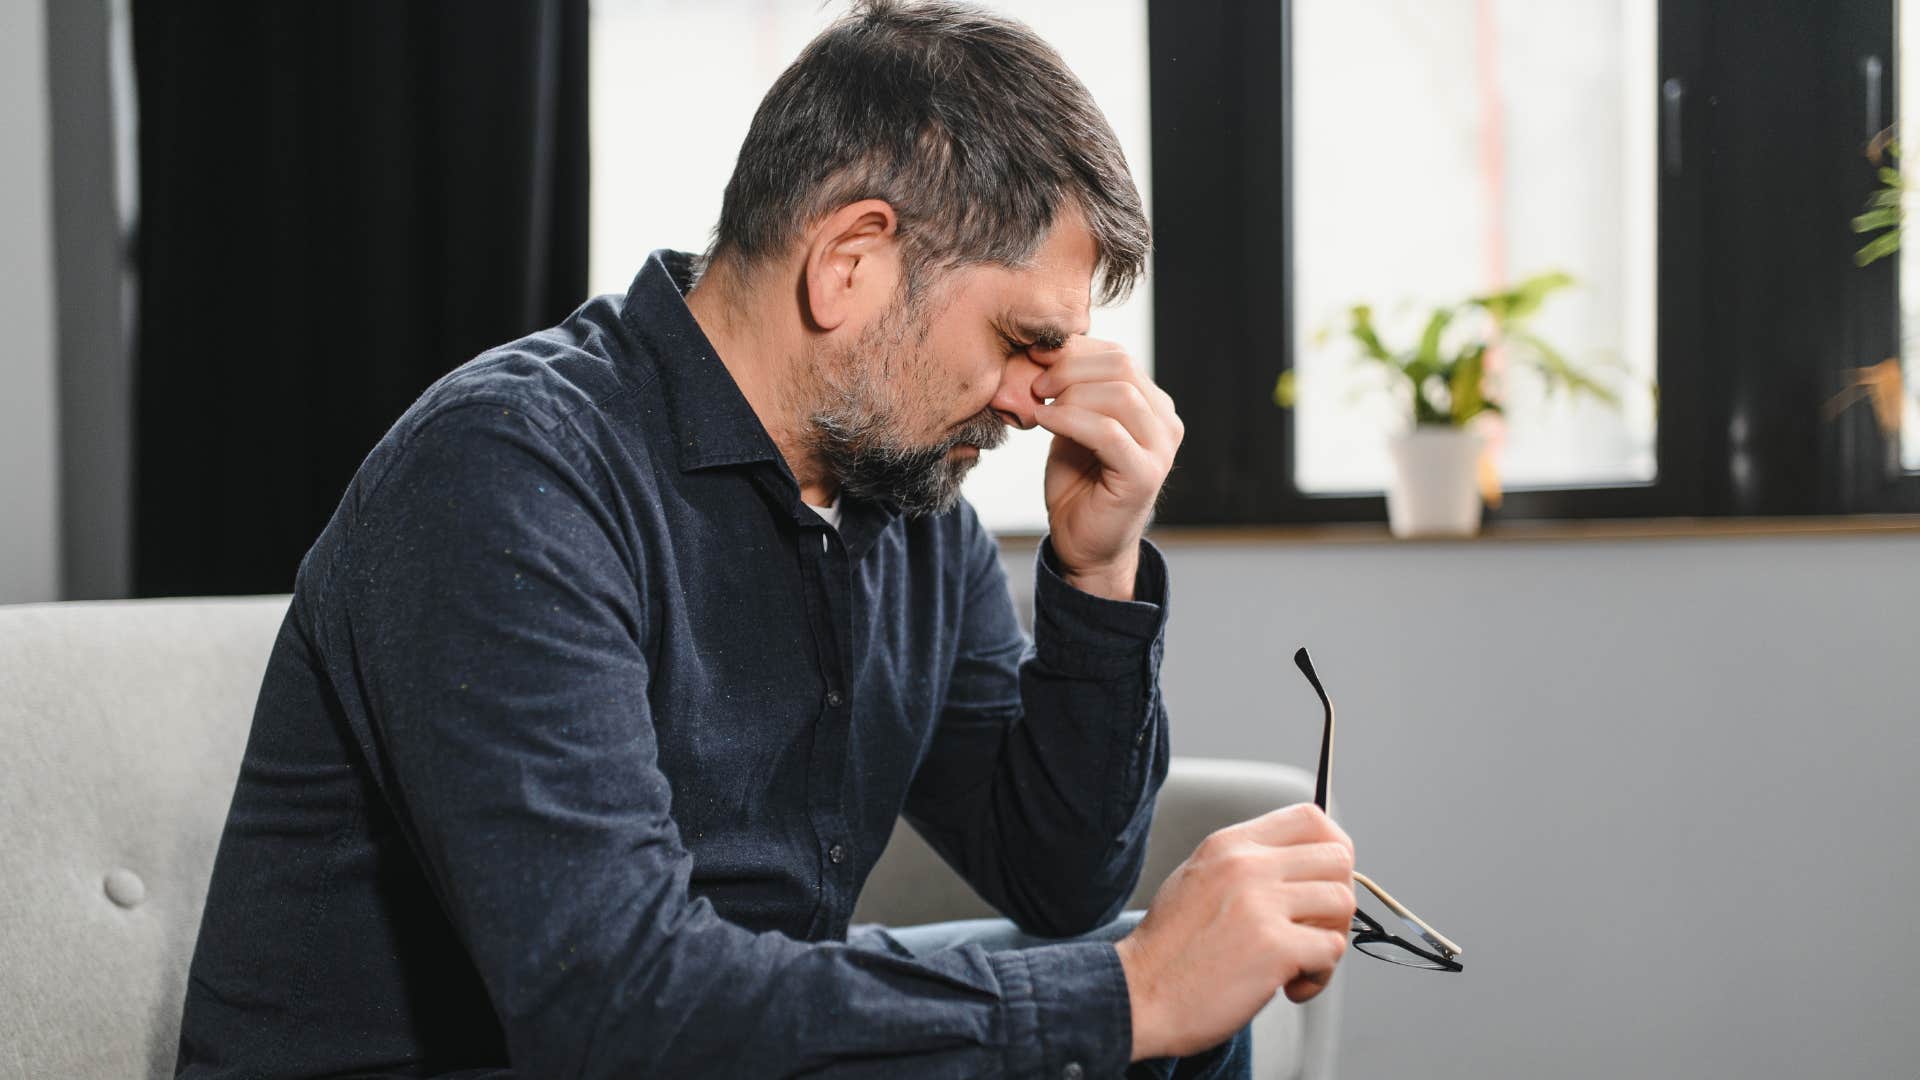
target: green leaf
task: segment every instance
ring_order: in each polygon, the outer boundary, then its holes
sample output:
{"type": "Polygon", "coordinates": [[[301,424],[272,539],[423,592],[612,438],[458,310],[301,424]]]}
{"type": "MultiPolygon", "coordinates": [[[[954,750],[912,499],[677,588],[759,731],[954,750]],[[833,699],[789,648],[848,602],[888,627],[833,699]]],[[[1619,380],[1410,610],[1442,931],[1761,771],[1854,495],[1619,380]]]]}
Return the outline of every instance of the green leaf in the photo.
{"type": "Polygon", "coordinates": [[[1876,171],[1883,184],[1890,188],[1896,188],[1904,185],[1904,179],[1898,170],[1883,166],[1876,171]]]}
{"type": "Polygon", "coordinates": [[[1896,226],[1901,223],[1902,213],[1896,208],[1881,208],[1857,216],[1852,219],[1853,232],[1862,233],[1880,228],[1896,226]]]}
{"type": "Polygon", "coordinates": [[[1438,373],[1442,365],[1440,357],[1440,338],[1454,316],[1453,308],[1442,307],[1434,310],[1422,335],[1416,356],[1423,368],[1438,373]]]}
{"type": "Polygon", "coordinates": [[[1855,253],[1854,260],[1857,266],[1864,266],[1898,251],[1901,244],[1902,228],[1894,228],[1869,242],[1855,253]]]}
{"type": "Polygon", "coordinates": [[[1618,396],[1614,391],[1592,379],[1574,367],[1556,350],[1532,333],[1520,330],[1514,334],[1515,340],[1523,344],[1532,355],[1533,362],[1546,379],[1549,394],[1558,386],[1564,386],[1571,392],[1586,392],[1610,405],[1618,406],[1618,396]]]}
{"type": "Polygon", "coordinates": [[[1383,345],[1376,334],[1372,320],[1372,308],[1367,305],[1354,305],[1350,310],[1350,335],[1360,344],[1367,355],[1372,358],[1388,364],[1395,364],[1392,355],[1383,345]]]}
{"type": "Polygon", "coordinates": [[[1417,384],[1414,395],[1415,417],[1416,424],[1447,424],[1451,422],[1447,411],[1440,408],[1430,400],[1426,387],[1417,384]]]}
{"type": "Polygon", "coordinates": [[[1477,346],[1463,352],[1456,363],[1449,384],[1452,424],[1463,425],[1488,404],[1483,394],[1484,346],[1477,346]]]}
{"type": "Polygon", "coordinates": [[[1282,408],[1293,408],[1297,402],[1297,389],[1294,369],[1290,368],[1279,373],[1273,393],[1273,398],[1276,405],[1282,408]]]}
{"type": "Polygon", "coordinates": [[[1487,310],[1497,323],[1502,326],[1528,318],[1538,310],[1552,293],[1575,284],[1575,279],[1563,271],[1548,271],[1527,278],[1504,291],[1473,298],[1470,302],[1487,310]]]}

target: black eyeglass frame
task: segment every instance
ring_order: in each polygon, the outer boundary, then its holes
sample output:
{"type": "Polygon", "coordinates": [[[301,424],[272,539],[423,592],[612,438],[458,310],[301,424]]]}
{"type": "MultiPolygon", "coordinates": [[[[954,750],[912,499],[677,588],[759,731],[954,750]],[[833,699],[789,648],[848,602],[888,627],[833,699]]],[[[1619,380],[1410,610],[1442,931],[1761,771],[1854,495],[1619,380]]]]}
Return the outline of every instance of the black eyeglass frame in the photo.
{"type": "MultiPolygon", "coordinates": [[[[1353,875],[1355,881],[1371,892],[1411,929],[1429,947],[1423,948],[1402,937],[1388,933],[1379,921],[1357,908],[1350,929],[1355,949],[1377,959],[1425,970],[1461,972],[1460,948],[1427,924],[1364,874],[1356,870],[1353,875]],[[1362,946],[1377,944],[1395,946],[1411,955],[1406,961],[1368,950],[1362,946]]],[[[1295,664],[1307,678],[1322,703],[1325,716],[1316,782],[1315,803],[1325,813],[1330,780],[1332,747],[1334,728],[1334,707],[1311,662],[1306,649],[1302,646],[1294,655],[1295,664]]]]}

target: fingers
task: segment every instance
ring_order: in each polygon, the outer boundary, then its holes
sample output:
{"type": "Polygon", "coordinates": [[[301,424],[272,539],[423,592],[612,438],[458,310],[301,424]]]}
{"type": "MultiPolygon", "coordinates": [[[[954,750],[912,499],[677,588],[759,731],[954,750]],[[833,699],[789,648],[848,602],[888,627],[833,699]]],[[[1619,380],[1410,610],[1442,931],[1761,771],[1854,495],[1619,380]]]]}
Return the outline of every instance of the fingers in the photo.
{"type": "Polygon", "coordinates": [[[1069,404],[1083,407],[1119,420],[1133,440],[1150,452],[1170,453],[1178,443],[1171,432],[1137,385],[1122,381],[1082,382],[1068,387],[1053,399],[1055,405],[1069,404]]]}
{"type": "Polygon", "coordinates": [[[1353,855],[1343,844],[1327,841],[1271,849],[1268,854],[1274,872],[1289,881],[1351,882],[1353,870],[1353,855]]]}
{"type": "Polygon", "coordinates": [[[1331,970],[1308,974],[1303,974],[1288,982],[1284,991],[1288,1000],[1295,1004],[1303,1004],[1319,994],[1327,986],[1332,974],[1331,970]]]}
{"type": "Polygon", "coordinates": [[[1290,921],[1344,933],[1350,932],[1356,904],[1355,895],[1350,885],[1335,879],[1320,880],[1293,880],[1282,886],[1281,899],[1286,904],[1290,921]]]}
{"type": "Polygon", "coordinates": [[[1156,464],[1150,452],[1136,440],[1123,423],[1113,417],[1084,406],[1058,402],[1037,407],[1035,415],[1040,426],[1052,433],[1063,436],[1093,452],[1103,466],[1122,476],[1157,477],[1156,464]]]}
{"type": "Polygon", "coordinates": [[[1300,803],[1272,811],[1229,828],[1241,831],[1258,842],[1279,846],[1326,841],[1341,843],[1352,853],[1353,842],[1344,830],[1313,803],[1300,803]]]}
{"type": "Polygon", "coordinates": [[[1318,994],[1328,983],[1348,947],[1348,936],[1344,930],[1338,932],[1310,927],[1300,927],[1295,955],[1299,962],[1298,974],[1286,983],[1285,991],[1290,1001],[1301,1003],[1318,994]]]}
{"type": "Polygon", "coordinates": [[[1176,411],[1173,399],[1146,374],[1123,348],[1111,342],[1085,339],[1070,342],[1065,348],[1037,353],[1036,362],[1043,362],[1046,368],[1030,385],[1034,395],[1043,399],[1059,397],[1072,386],[1085,383],[1124,382],[1134,386],[1153,413],[1172,434],[1176,444],[1184,433],[1184,426],[1176,411]]]}
{"type": "Polygon", "coordinates": [[[1032,382],[1033,393],[1043,398],[1054,397],[1073,384],[1091,381],[1134,381],[1143,375],[1128,353],[1116,345],[1090,340],[1081,345],[1070,344],[1066,348],[1043,354],[1058,357],[1032,382]]]}

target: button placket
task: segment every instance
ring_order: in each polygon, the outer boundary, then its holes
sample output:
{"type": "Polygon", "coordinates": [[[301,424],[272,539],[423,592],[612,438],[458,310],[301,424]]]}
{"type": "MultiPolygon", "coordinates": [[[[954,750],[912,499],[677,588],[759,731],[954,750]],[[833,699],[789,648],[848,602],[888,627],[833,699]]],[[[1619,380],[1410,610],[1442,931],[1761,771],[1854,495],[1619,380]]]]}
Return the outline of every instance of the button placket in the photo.
{"type": "Polygon", "coordinates": [[[843,807],[844,770],[847,764],[846,701],[845,683],[848,666],[837,628],[840,591],[844,589],[832,540],[822,529],[820,554],[813,553],[804,533],[798,539],[806,593],[805,601],[814,641],[819,676],[824,684],[823,704],[814,726],[807,783],[809,812],[821,862],[816,906],[810,932],[830,936],[840,931],[850,907],[851,890],[847,816],[843,807]]]}
{"type": "Polygon", "coordinates": [[[846,684],[853,666],[849,654],[852,639],[850,551],[832,528],[821,528],[819,555],[812,554],[803,541],[801,549],[808,593],[807,604],[814,634],[820,676],[825,683],[824,704],[814,734],[808,799],[816,837],[824,846],[814,930],[830,934],[843,933],[854,890],[848,814],[845,804],[844,778],[851,708],[851,690],[846,684]]]}

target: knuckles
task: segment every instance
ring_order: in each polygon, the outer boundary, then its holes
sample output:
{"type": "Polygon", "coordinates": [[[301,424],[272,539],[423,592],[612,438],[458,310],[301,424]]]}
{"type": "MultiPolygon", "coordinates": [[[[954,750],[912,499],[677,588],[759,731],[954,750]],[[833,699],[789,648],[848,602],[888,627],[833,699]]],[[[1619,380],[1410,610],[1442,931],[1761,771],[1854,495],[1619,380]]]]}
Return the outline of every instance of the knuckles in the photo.
{"type": "Polygon", "coordinates": [[[1200,854],[1210,857],[1217,855],[1222,848],[1232,846],[1236,839],[1234,826],[1229,826],[1212,831],[1195,847],[1196,854],[1200,854]]]}
{"type": "Polygon", "coordinates": [[[1254,933],[1254,947],[1267,956],[1288,956],[1297,950],[1297,943],[1292,939],[1291,924],[1278,920],[1262,921],[1254,933]]]}
{"type": "Polygon", "coordinates": [[[1344,845],[1351,856],[1353,849],[1353,842],[1346,832],[1317,806],[1311,803],[1298,804],[1302,809],[1302,814],[1310,819],[1313,834],[1327,841],[1344,845]]]}
{"type": "Polygon", "coordinates": [[[1249,877],[1257,873],[1261,858],[1261,853],[1255,844],[1243,842],[1224,846],[1213,854],[1210,860],[1219,873],[1233,879],[1249,877]]]}

